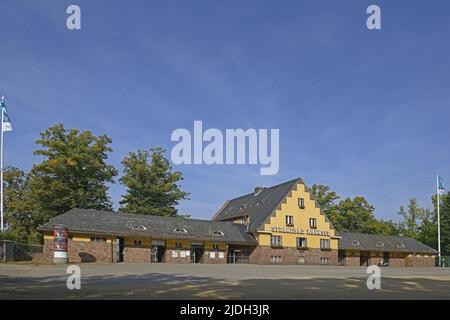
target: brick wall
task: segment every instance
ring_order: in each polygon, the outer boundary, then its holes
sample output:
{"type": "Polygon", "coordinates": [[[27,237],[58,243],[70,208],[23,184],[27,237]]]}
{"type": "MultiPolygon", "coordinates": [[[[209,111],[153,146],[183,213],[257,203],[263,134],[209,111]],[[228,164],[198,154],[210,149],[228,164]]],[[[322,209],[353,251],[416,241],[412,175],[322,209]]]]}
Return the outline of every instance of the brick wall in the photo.
{"type": "Polygon", "coordinates": [[[250,263],[263,264],[273,264],[271,257],[273,256],[277,256],[281,257],[281,262],[278,264],[293,265],[301,264],[314,265],[321,265],[321,257],[328,258],[328,265],[338,265],[338,250],[333,250],[325,251],[318,249],[299,250],[295,248],[288,247],[284,248],[273,248],[269,246],[258,246],[252,251],[250,258],[250,263]]]}
{"type": "Polygon", "coordinates": [[[105,241],[91,242],[92,241],[87,242],[75,241],[69,239],[68,246],[69,262],[81,263],[96,262],[109,263],[113,262],[113,250],[113,244],[105,241]]]}
{"type": "Polygon", "coordinates": [[[346,254],[344,262],[344,266],[360,266],[360,258],[359,254],[346,252],[345,254],[346,254]]]}
{"type": "MultiPolygon", "coordinates": [[[[102,241],[98,242],[88,242],[74,241],[69,238],[68,245],[68,249],[69,263],[89,263],[96,262],[109,263],[114,262],[115,252],[115,246],[113,249],[113,244],[102,241]]],[[[44,242],[44,248],[43,252],[44,260],[48,263],[53,263],[53,259],[54,245],[53,240],[47,239],[44,242]]]]}
{"type": "Polygon", "coordinates": [[[205,250],[202,261],[202,263],[213,264],[223,264],[227,262],[226,256],[227,258],[227,253],[225,250],[213,251],[209,250],[205,250]],[[210,252],[214,252],[214,258],[211,258],[210,253],[210,252]],[[219,258],[219,253],[223,254],[222,258],[219,258]]]}
{"type": "Polygon", "coordinates": [[[389,260],[389,267],[405,267],[405,258],[403,257],[390,257],[389,260]]]}
{"type": "Polygon", "coordinates": [[[165,255],[165,262],[168,263],[184,263],[182,264],[190,263],[190,258],[191,260],[190,253],[190,248],[175,249],[173,248],[166,248],[165,255]],[[184,252],[188,251],[189,255],[184,254],[186,255],[183,257],[181,257],[181,251],[185,251],[184,252]],[[173,252],[176,252],[176,257],[173,256],[173,252]]]}
{"type": "Polygon", "coordinates": [[[140,248],[128,246],[125,246],[123,256],[124,254],[124,262],[128,263],[149,262],[151,261],[151,249],[147,247],[142,247],[140,248]]]}
{"type": "Polygon", "coordinates": [[[405,258],[405,265],[409,267],[435,267],[435,260],[436,260],[435,256],[426,256],[428,257],[422,256],[409,256],[405,258]]]}

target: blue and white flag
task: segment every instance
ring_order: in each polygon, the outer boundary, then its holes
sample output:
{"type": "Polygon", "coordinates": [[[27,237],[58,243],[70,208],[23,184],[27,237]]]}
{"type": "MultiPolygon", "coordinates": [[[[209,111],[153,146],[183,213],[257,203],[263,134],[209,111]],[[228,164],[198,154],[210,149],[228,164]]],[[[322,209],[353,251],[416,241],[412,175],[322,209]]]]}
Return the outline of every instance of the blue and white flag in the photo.
{"type": "Polygon", "coordinates": [[[445,193],[445,184],[446,182],[444,178],[438,176],[438,193],[441,194],[445,193]]]}
{"type": "Polygon", "coordinates": [[[4,104],[3,99],[0,103],[1,105],[2,119],[3,117],[2,129],[4,132],[7,131],[12,131],[12,127],[5,103],[4,104]]]}

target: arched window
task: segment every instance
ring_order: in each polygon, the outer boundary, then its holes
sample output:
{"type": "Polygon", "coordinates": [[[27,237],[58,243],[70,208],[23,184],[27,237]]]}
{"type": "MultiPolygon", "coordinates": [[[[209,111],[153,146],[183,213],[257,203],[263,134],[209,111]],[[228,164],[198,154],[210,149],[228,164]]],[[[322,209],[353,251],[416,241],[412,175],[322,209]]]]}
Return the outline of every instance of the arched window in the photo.
{"type": "Polygon", "coordinates": [[[378,242],[377,242],[376,246],[379,247],[384,247],[384,243],[380,241],[378,242]]]}
{"type": "Polygon", "coordinates": [[[353,246],[359,246],[360,244],[360,242],[356,240],[353,240],[352,243],[353,246]]]}
{"type": "Polygon", "coordinates": [[[397,244],[397,248],[405,248],[406,246],[404,242],[402,240],[401,242],[397,244]]]}
{"type": "Polygon", "coordinates": [[[216,230],[211,233],[215,236],[224,236],[224,233],[223,232],[219,230],[216,230]]]}
{"type": "Polygon", "coordinates": [[[184,228],[175,228],[174,231],[176,233],[187,233],[187,230],[184,228]]]}
{"type": "Polygon", "coordinates": [[[131,229],[135,231],[145,231],[148,229],[143,225],[133,225],[132,227],[131,225],[131,229]]]}

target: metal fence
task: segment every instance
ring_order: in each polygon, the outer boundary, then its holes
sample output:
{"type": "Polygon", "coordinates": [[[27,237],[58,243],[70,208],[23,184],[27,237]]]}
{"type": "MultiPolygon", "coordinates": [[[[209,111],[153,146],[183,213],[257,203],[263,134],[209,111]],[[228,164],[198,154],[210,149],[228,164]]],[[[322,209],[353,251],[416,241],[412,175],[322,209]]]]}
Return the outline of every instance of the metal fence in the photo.
{"type": "Polygon", "coordinates": [[[0,240],[0,262],[15,261],[43,261],[44,259],[43,250],[44,246],[35,244],[27,244],[6,240],[0,240]]]}

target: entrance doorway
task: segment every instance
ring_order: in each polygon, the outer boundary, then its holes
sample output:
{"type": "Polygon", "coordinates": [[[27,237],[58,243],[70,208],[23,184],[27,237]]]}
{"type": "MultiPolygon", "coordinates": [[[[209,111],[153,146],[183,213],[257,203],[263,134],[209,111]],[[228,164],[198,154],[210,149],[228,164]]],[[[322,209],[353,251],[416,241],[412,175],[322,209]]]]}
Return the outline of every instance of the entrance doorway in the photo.
{"type": "Polygon", "coordinates": [[[161,240],[152,240],[151,251],[151,262],[156,263],[161,263],[165,261],[165,252],[166,250],[165,241],[161,240]]]}
{"type": "Polygon", "coordinates": [[[192,244],[191,247],[191,263],[201,263],[204,252],[204,248],[203,244],[192,244]]]}
{"type": "Polygon", "coordinates": [[[385,264],[385,266],[389,266],[390,255],[389,252],[384,252],[383,255],[383,264],[385,264]]]}
{"type": "Polygon", "coordinates": [[[345,265],[346,255],[346,254],[345,250],[339,250],[338,253],[338,264],[339,266],[343,266],[345,265]]]}
{"type": "Polygon", "coordinates": [[[116,262],[123,262],[124,260],[124,238],[117,238],[116,241],[116,262]]]}
{"type": "Polygon", "coordinates": [[[361,251],[360,256],[360,266],[368,266],[369,264],[369,252],[367,252],[361,251]]]}
{"type": "Polygon", "coordinates": [[[227,259],[227,263],[238,264],[249,263],[250,261],[249,256],[250,258],[251,251],[249,248],[236,246],[229,246],[228,250],[227,259]]]}

